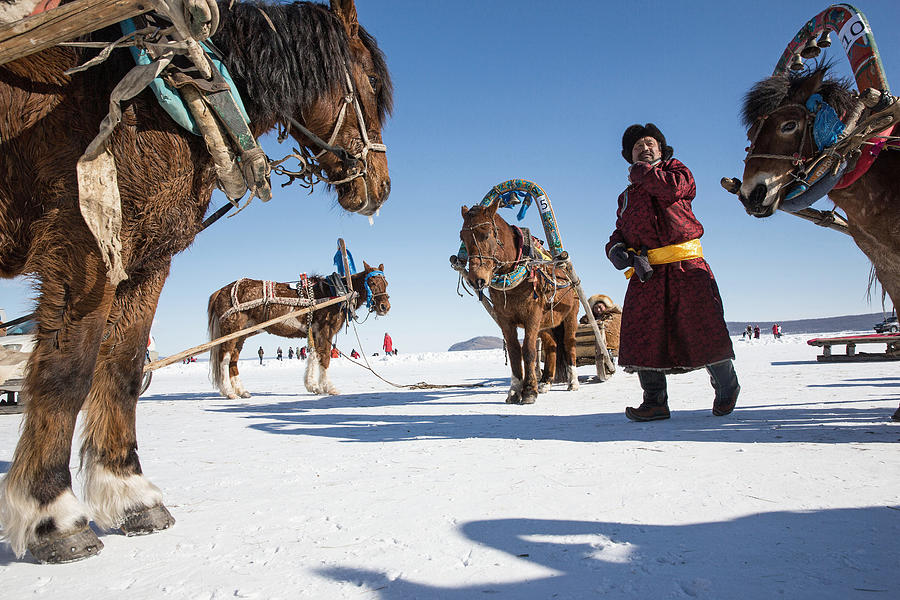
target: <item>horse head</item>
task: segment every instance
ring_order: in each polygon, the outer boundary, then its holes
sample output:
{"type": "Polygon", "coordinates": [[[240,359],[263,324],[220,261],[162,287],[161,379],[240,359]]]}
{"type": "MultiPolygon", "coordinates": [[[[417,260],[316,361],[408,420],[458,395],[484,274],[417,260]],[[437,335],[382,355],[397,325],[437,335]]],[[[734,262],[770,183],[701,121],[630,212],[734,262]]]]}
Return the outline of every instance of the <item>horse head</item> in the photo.
{"type": "Polygon", "coordinates": [[[237,3],[230,9],[232,18],[224,19],[214,39],[225,55],[225,61],[245,99],[253,133],[259,135],[278,125],[303,147],[304,160],[316,177],[335,189],[339,204],[348,211],[372,216],[388,198],[391,186],[381,126],[392,108],[392,83],[384,57],[375,40],[358,22],[354,0],[332,0],[330,7],[310,2],[296,2],[289,4],[237,3]]]}
{"type": "Polygon", "coordinates": [[[501,238],[499,225],[508,225],[497,213],[499,197],[488,205],[476,205],[470,209],[466,206],[462,206],[463,226],[459,234],[468,255],[468,263],[465,275],[466,279],[473,288],[480,291],[485,288],[503,265],[510,261],[506,260],[506,246],[501,238]]]}
{"type": "MultiPolygon", "coordinates": [[[[800,191],[797,187],[807,176],[806,170],[818,153],[813,131],[816,115],[808,105],[811,97],[816,93],[839,115],[849,110],[851,101],[847,82],[824,79],[830,67],[826,63],[810,72],[777,74],[759,82],[746,94],[742,111],[742,121],[748,129],[747,136],[750,142],[747,150],[743,180],[738,195],[748,214],[758,217],[769,217],[784,204],[786,198],[800,191]]],[[[787,210],[795,210],[801,207],[792,207],[787,210]]]]}
{"type": "Polygon", "coordinates": [[[384,273],[384,266],[382,262],[377,268],[373,268],[364,261],[364,285],[366,296],[366,300],[370,305],[370,310],[374,311],[378,316],[384,316],[390,311],[390,302],[388,293],[386,291],[388,285],[384,273]]]}

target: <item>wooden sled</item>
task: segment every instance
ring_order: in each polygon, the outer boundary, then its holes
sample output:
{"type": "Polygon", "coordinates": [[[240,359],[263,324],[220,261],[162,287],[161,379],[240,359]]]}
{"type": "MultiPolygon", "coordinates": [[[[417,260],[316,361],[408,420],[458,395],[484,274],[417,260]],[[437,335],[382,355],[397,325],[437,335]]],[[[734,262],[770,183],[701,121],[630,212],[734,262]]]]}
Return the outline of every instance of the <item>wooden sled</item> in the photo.
{"type": "Polygon", "coordinates": [[[900,360],[900,334],[873,334],[827,338],[815,338],[807,341],[808,345],[823,347],[822,354],[817,357],[818,362],[856,362],[900,360]],[[886,344],[885,352],[857,352],[857,345],[864,344],[886,344]],[[832,354],[832,346],[846,346],[846,354],[832,354]]]}

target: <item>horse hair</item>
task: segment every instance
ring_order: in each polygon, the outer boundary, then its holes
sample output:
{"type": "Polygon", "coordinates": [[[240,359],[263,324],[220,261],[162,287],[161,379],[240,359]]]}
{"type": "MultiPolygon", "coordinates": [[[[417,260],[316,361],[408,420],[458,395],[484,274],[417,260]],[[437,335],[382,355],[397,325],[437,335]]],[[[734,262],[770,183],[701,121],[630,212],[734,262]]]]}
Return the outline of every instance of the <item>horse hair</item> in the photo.
{"type": "MultiPolygon", "coordinates": [[[[300,114],[301,108],[328,94],[330,90],[344,88],[345,66],[349,64],[347,34],[339,19],[324,5],[312,2],[296,2],[289,4],[275,4],[264,2],[238,2],[230,8],[225,0],[220,2],[221,22],[219,30],[213,37],[213,42],[224,51],[223,61],[230,71],[241,94],[253,98],[263,121],[281,121],[284,116],[300,114]]],[[[376,94],[379,118],[382,122],[392,109],[392,84],[384,56],[371,35],[360,25],[358,36],[370,53],[379,82],[376,94]]]]}
{"type": "Polygon", "coordinates": [[[788,97],[811,78],[820,74],[824,80],[817,92],[822,95],[824,101],[833,107],[838,114],[844,114],[851,108],[852,102],[851,92],[853,84],[848,78],[829,78],[832,63],[827,61],[808,71],[798,72],[790,71],[767,78],[754,85],[745,96],[741,114],[742,123],[748,129],[754,125],[759,118],[772,112],[788,97]]]}

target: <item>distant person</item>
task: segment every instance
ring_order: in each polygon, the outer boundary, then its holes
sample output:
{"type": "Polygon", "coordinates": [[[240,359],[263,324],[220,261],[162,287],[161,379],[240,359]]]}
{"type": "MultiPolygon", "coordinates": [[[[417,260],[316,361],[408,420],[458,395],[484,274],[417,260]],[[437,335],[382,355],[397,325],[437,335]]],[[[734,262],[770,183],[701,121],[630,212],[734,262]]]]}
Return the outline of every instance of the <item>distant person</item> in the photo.
{"type": "Polygon", "coordinates": [[[394,356],[397,356],[398,354],[398,349],[396,348],[394,348],[393,353],[394,356]]]}
{"type": "Polygon", "coordinates": [[[302,359],[301,358],[300,353],[301,348],[299,347],[297,347],[296,350],[296,355],[298,360],[302,359]]]}
{"type": "Polygon", "coordinates": [[[774,323],[772,327],[772,333],[774,338],[777,339],[779,338],[779,327],[777,323],[774,323]]]}
{"type": "Polygon", "coordinates": [[[264,351],[262,346],[260,346],[257,352],[257,353],[259,357],[260,365],[264,364],[263,363],[264,351]]]}
{"type": "Polygon", "coordinates": [[[293,347],[291,347],[289,346],[288,354],[288,358],[289,360],[294,358],[294,352],[293,347]]]}
{"type": "Polygon", "coordinates": [[[300,359],[305,360],[307,357],[307,348],[306,346],[299,348],[298,356],[299,354],[300,359]]]}
{"type": "Polygon", "coordinates": [[[760,337],[760,333],[761,331],[758,325],[755,325],[753,330],[755,339],[759,339],[760,337]]]}
{"type": "Polygon", "coordinates": [[[355,349],[352,349],[351,356],[354,359],[358,359],[360,358],[360,354],[355,349]]]}
{"type": "Polygon", "coordinates": [[[279,346],[277,349],[276,353],[276,357],[278,361],[282,361],[283,357],[283,352],[281,347],[279,346]]]}
{"type": "Polygon", "coordinates": [[[753,337],[753,331],[752,326],[748,324],[745,330],[745,333],[749,342],[753,337]]]}
{"type": "Polygon", "coordinates": [[[386,355],[389,355],[393,353],[393,344],[392,339],[386,331],[384,335],[383,345],[383,349],[386,355]]]}
{"type": "Polygon", "coordinates": [[[331,351],[331,358],[335,358],[335,359],[340,357],[340,351],[336,348],[338,347],[334,346],[331,351]]]}
{"type": "Polygon", "coordinates": [[[696,188],[692,172],[682,163],[672,157],[673,151],[658,128],[652,123],[628,126],[622,138],[622,155],[630,165],[628,188],[619,196],[615,228],[606,246],[607,257],[617,269],[632,268],[622,311],[621,335],[618,362],[629,372],[637,372],[643,394],[641,406],[625,408],[626,417],[635,421],[650,421],[670,418],[665,374],[675,374],[702,368],[708,371],[715,393],[712,411],[715,416],[723,416],[733,412],[740,389],[733,365],[734,352],[725,322],[721,297],[711,269],[703,257],[700,241],[704,228],[691,210],[696,188]]]}

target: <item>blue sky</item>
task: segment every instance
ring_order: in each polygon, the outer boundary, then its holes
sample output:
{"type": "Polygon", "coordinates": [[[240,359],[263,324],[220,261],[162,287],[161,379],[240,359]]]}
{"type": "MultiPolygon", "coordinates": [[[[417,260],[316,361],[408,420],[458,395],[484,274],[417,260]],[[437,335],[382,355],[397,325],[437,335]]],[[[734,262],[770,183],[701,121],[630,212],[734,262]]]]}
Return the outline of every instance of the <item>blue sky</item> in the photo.
{"type": "MultiPolygon", "coordinates": [[[[516,177],[534,180],[549,194],[568,250],[588,294],[604,292],[621,303],[627,282],[604,258],[603,248],[614,226],[616,199],[626,184],[626,164],[620,155],[622,131],[632,123],[654,121],[696,177],[698,192],[693,209],[705,227],[704,253],[718,280],[727,319],[771,325],[771,321],[880,311],[880,299],[866,299],[869,263],[849,237],[782,213],[764,221],[747,216],[737,199],[719,188],[721,176],[741,176],[746,137],[737,117],[742,96],[753,83],[771,73],[784,48],[800,27],[829,4],[815,1],[605,3],[588,1],[548,2],[484,0],[463,2],[358,0],[359,21],[375,36],[386,55],[395,85],[395,112],[384,131],[393,191],[372,228],[366,218],[344,213],[324,189],[309,195],[300,188],[279,188],[281,181],[274,177],[275,198],[267,204],[258,200],[235,218],[223,219],[199,236],[191,248],[176,257],[159,305],[153,331],[163,355],[206,341],[206,306],[209,293],[240,277],[294,281],[301,272],[331,273],[337,237],[344,237],[358,265],[384,263],[393,307],[389,315],[357,326],[366,352],[378,351],[387,330],[401,352],[446,350],[453,343],[479,335],[499,335],[499,331],[474,298],[456,296],[457,277],[447,260],[459,245],[460,206],[476,204],[494,184],[516,177]]],[[[900,42],[892,30],[900,20],[900,4],[894,0],[872,0],[855,4],[869,19],[895,94],[900,90],[900,42]]],[[[31,310],[31,287],[22,279],[0,283],[0,303],[10,318],[31,310]]],[[[261,343],[269,354],[290,341],[262,335],[248,341],[251,353],[261,343]]],[[[289,152],[269,134],[262,144],[273,159],[289,152]]],[[[834,46],[830,54],[843,74],[850,75],[846,60],[834,46]]],[[[342,350],[358,346],[352,331],[338,338],[342,350]]],[[[535,210],[523,222],[535,232],[542,230],[535,210]]],[[[225,201],[217,193],[212,209],[225,201]]],[[[833,206],[826,198],[816,208],[833,206]]],[[[514,211],[501,211],[509,221],[514,211]]]]}

